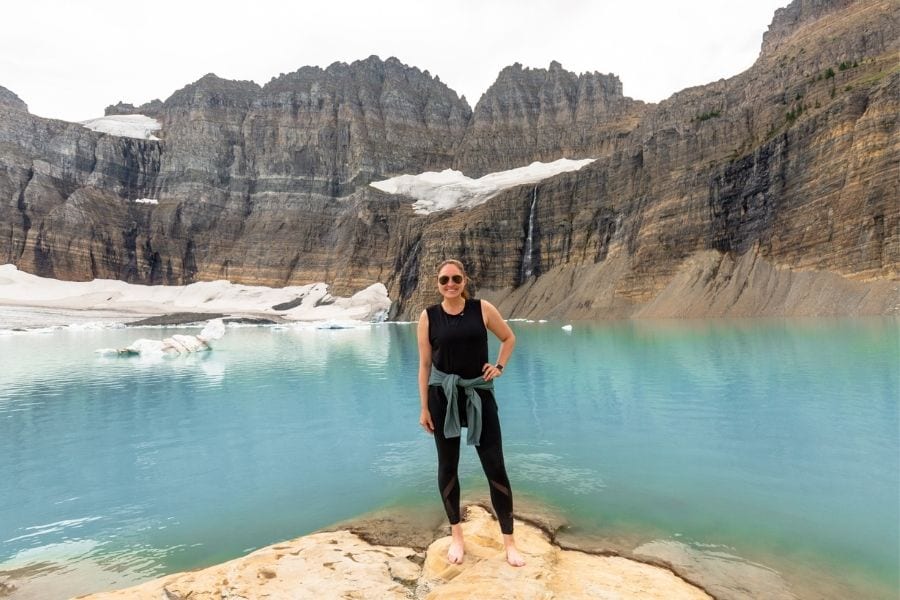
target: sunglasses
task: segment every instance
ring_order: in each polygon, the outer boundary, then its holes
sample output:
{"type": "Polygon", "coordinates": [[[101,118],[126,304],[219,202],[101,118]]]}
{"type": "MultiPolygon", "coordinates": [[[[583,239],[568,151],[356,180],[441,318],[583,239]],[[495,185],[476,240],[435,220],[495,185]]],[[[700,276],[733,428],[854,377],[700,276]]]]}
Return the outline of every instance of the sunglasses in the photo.
{"type": "Polygon", "coordinates": [[[438,281],[440,285],[446,285],[452,278],[453,284],[461,284],[463,281],[463,276],[458,274],[450,276],[444,275],[439,277],[438,281]]]}

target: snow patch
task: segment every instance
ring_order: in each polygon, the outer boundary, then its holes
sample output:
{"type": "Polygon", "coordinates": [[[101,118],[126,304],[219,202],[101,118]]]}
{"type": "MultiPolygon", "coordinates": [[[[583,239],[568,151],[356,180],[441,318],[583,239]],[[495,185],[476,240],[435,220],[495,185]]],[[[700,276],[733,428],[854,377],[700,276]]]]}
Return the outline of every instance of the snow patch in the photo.
{"type": "Polygon", "coordinates": [[[79,122],[80,125],[92,130],[116,136],[153,140],[160,140],[152,133],[161,129],[161,124],[153,118],[143,115],[112,115],[79,122]]]}
{"type": "Polygon", "coordinates": [[[39,277],[20,271],[12,264],[0,265],[0,305],[89,311],[102,310],[120,312],[124,319],[181,312],[221,313],[234,315],[279,317],[289,321],[320,322],[358,321],[375,322],[383,320],[392,304],[382,283],[373,284],[348,298],[331,296],[325,283],[275,288],[234,284],[227,281],[200,282],[182,286],[152,286],[131,284],[116,280],[97,279],[89,282],[71,282],[39,277]]]}
{"type": "Polygon", "coordinates": [[[425,172],[418,175],[404,175],[377,182],[371,182],[371,186],[387,193],[407,196],[417,199],[412,208],[419,214],[424,214],[456,208],[470,208],[483,203],[503,190],[520,185],[533,184],[560,173],[578,170],[594,161],[594,159],[572,160],[563,158],[549,163],[535,162],[527,166],[489,174],[477,179],[468,178],[462,172],[449,169],[439,172],[425,172]]]}
{"type": "Polygon", "coordinates": [[[157,199],[145,198],[140,198],[134,200],[135,203],[156,205],[158,204],[158,200],[157,199]]]}

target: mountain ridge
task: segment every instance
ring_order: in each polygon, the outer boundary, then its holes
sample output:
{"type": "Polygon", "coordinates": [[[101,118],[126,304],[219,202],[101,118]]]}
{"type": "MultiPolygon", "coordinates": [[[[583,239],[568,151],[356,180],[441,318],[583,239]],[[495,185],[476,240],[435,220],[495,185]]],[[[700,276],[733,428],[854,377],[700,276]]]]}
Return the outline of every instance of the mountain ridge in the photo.
{"type": "MultiPolygon", "coordinates": [[[[410,316],[433,297],[429,271],[446,256],[463,257],[480,288],[513,316],[629,316],[650,305],[669,306],[658,295],[688,293],[686,286],[670,286],[689,263],[705,265],[697,275],[717,281],[704,252],[781,270],[822,272],[822,292],[847,301],[820,304],[850,314],[863,309],[829,278],[833,274],[879,288],[864,312],[896,314],[900,234],[897,181],[889,176],[899,154],[896,132],[899,70],[892,58],[898,32],[889,1],[797,1],[776,13],[755,65],[733,77],[683,90],[654,105],[626,98],[615,75],[569,73],[554,61],[548,69],[505,68],[474,109],[427,71],[374,57],[326,68],[305,67],[261,85],[207,76],[146,107],[163,123],[160,141],[113,139],[66,123],[0,112],[0,257],[36,274],[75,279],[113,277],[139,283],[178,283],[221,278],[273,286],[324,280],[344,294],[380,280],[397,302],[395,314],[410,316]],[[597,159],[583,170],[504,192],[471,211],[415,215],[408,200],[367,186],[373,179],[452,167],[474,175],[562,156],[597,159]],[[535,277],[523,277],[529,222],[534,234],[527,258],[535,277]],[[158,198],[159,206],[136,206],[126,200],[158,198]],[[550,285],[562,299],[542,304],[550,285]],[[578,283],[598,279],[594,291],[578,283]]],[[[752,291],[759,267],[726,270],[752,291]]],[[[742,316],[779,310],[747,300],[736,303],[742,316]]],[[[689,291],[714,300],[730,283],[689,291]]],[[[786,303],[783,314],[795,314],[799,305],[786,303]]],[[[118,104],[112,111],[139,110],[118,104]]]]}

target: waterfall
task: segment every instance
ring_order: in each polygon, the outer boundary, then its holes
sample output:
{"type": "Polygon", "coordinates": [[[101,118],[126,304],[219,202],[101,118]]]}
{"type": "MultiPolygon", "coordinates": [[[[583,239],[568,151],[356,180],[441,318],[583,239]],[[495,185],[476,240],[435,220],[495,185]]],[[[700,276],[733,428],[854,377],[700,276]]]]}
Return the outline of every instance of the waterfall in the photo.
{"type": "Polygon", "coordinates": [[[520,280],[523,282],[533,274],[533,243],[534,215],[537,196],[537,185],[533,190],[529,213],[527,235],[523,254],[520,280]]]}

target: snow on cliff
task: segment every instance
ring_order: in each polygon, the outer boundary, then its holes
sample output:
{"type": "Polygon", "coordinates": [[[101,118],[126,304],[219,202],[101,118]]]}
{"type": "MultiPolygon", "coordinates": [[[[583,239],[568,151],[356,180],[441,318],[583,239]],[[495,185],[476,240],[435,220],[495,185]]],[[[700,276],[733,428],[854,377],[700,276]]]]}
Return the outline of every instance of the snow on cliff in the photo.
{"type": "Polygon", "coordinates": [[[472,179],[457,171],[449,169],[439,172],[427,172],[416,175],[404,175],[369,184],[382,191],[392,194],[398,194],[415,198],[414,208],[417,213],[424,214],[455,208],[469,208],[479,205],[503,190],[520,185],[533,184],[560,173],[579,170],[595,159],[573,160],[563,158],[550,163],[535,162],[528,166],[488,174],[478,179],[472,179]]]}
{"type": "Polygon", "coordinates": [[[118,136],[154,140],[160,139],[152,134],[161,129],[161,124],[153,118],[143,115],[113,115],[84,121],[78,123],[89,129],[103,133],[118,136]]]}

